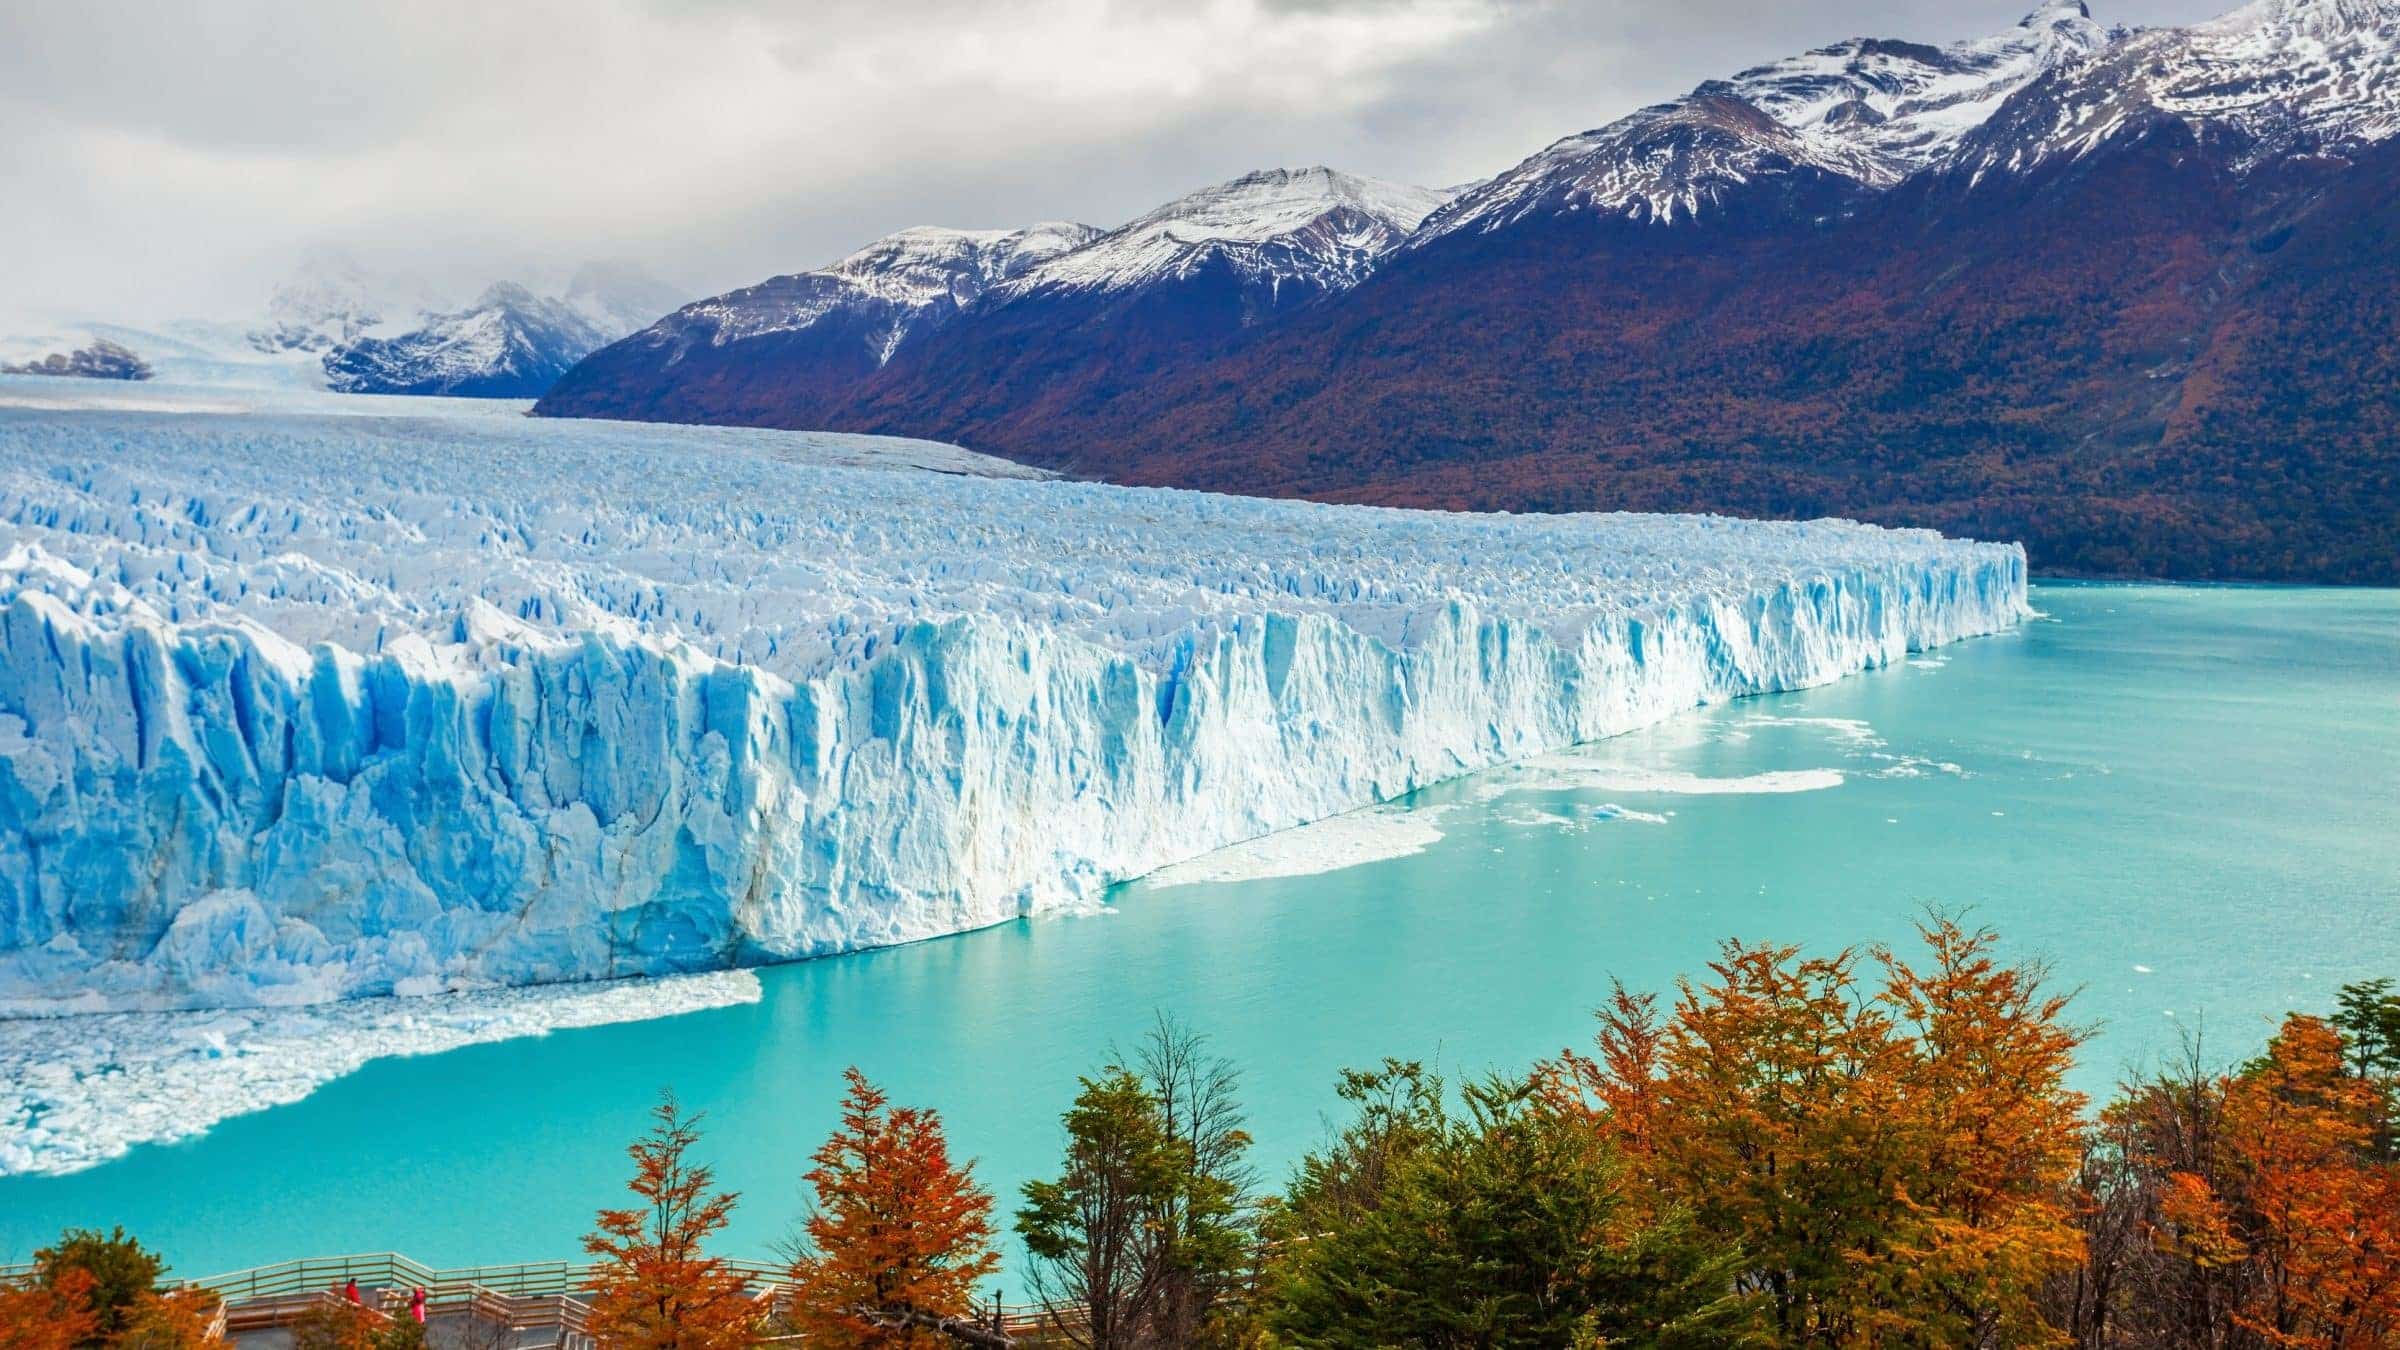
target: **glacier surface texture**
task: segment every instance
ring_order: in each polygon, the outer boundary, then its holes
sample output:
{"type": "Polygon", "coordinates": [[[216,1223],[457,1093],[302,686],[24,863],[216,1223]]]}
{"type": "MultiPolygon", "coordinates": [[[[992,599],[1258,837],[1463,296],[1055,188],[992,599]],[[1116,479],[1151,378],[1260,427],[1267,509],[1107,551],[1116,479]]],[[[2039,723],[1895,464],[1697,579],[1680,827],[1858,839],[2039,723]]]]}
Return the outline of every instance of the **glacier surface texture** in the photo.
{"type": "Polygon", "coordinates": [[[727,968],[920,939],[1094,901],[1109,883],[1467,772],[1617,733],[1703,702],[1816,684],[2018,621],[2027,611],[2022,551],[1841,522],[1757,523],[1705,517],[1444,515],[1060,482],[947,446],[846,436],[545,421],[458,411],[153,411],[0,405],[0,1014],[258,1005],[727,968]]]}

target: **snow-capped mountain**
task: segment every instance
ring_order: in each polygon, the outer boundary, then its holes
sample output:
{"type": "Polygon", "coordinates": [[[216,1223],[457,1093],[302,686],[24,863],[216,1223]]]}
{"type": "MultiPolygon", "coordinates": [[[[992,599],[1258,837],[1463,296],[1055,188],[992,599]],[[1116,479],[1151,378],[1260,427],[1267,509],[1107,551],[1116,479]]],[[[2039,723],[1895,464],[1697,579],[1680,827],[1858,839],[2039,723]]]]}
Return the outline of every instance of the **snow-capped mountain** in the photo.
{"type": "Polygon", "coordinates": [[[277,292],[287,312],[332,300],[329,316],[296,331],[332,334],[338,318],[340,336],[321,348],[325,383],[336,392],[533,398],[545,392],[560,374],[595,350],[655,320],[680,302],[679,292],[636,268],[594,263],[577,271],[561,296],[551,297],[514,282],[495,283],[465,305],[424,309],[402,317],[388,304],[346,304],[344,291],[277,292]]]}
{"type": "Polygon", "coordinates": [[[1114,231],[1057,222],[1009,232],[916,228],[885,237],[822,270],[781,277],[687,306],[630,338],[595,353],[561,379],[536,409],[543,414],[802,424],[824,418],[836,404],[867,395],[879,372],[913,365],[930,343],[941,353],[923,358],[990,385],[1013,378],[996,363],[1073,369],[1079,352],[1102,348],[1114,356],[1239,330],[1271,313],[1356,285],[1449,194],[1309,168],[1257,172],[1179,198],[1114,231]]]}
{"type": "Polygon", "coordinates": [[[2400,539],[2390,448],[2400,442],[2400,231],[2400,0],[2262,0],[2205,24],[2155,31],[2105,27],[2080,0],[2049,0],[2002,33],[1946,46],[1859,38],[1742,72],[1555,145],[1450,200],[1315,170],[1254,175],[1183,199],[1023,272],[875,366],[798,344],[737,341],[675,366],[579,366],[536,411],[904,434],[951,441],[1069,473],[1133,482],[1410,505],[1516,510],[1644,509],[1853,515],[2027,540],[2043,564],[2105,573],[2391,582],[2400,539]]]}
{"type": "Polygon", "coordinates": [[[918,226],[886,236],[819,270],[790,274],[684,306],[577,362],[544,396],[539,411],[556,415],[639,417],[660,420],[722,421],[727,410],[709,403],[707,390],[754,387],[764,378],[777,381],[787,396],[810,404],[833,397],[872,375],[903,349],[945,325],[992,288],[1096,237],[1098,229],[1069,222],[1049,222],[1015,230],[968,230],[918,226]],[[648,391],[664,391],[666,400],[651,400],[648,391]]]}
{"type": "Polygon", "coordinates": [[[326,249],[310,254],[270,293],[263,322],[251,330],[248,341],[261,353],[322,353],[393,324],[405,324],[446,305],[438,291],[424,279],[404,273],[372,269],[350,254],[326,249]]]}
{"type": "Polygon", "coordinates": [[[1271,295],[1328,293],[1352,286],[1448,198],[1444,192],[1359,177],[1322,167],[1257,172],[1183,196],[1051,260],[996,289],[995,301],[1047,291],[1121,292],[1193,276],[1221,264],[1246,284],[1265,287],[1271,295]]]}
{"type": "Polygon", "coordinates": [[[680,303],[685,294],[630,265],[587,264],[551,294],[512,281],[490,285],[470,299],[445,298],[438,287],[405,272],[378,270],[343,252],[324,250],[309,254],[270,294],[262,315],[180,320],[138,326],[88,317],[40,320],[0,333],[0,363],[60,356],[46,371],[122,379],[108,372],[145,367],[166,383],[237,388],[330,388],[337,392],[538,396],[559,373],[598,347],[648,324],[680,303]],[[77,361],[68,358],[96,345],[114,346],[131,360],[77,361]]]}
{"type": "Polygon", "coordinates": [[[562,372],[608,339],[582,312],[563,301],[541,297],[512,282],[493,285],[465,309],[427,316],[419,326],[392,337],[358,337],[326,352],[323,363],[329,387],[338,392],[534,398],[548,388],[562,372]]]}
{"type": "Polygon", "coordinates": [[[1496,510],[1708,510],[1761,515],[1844,515],[2025,540],[2040,565],[2111,574],[2392,583],[2399,565],[2400,243],[2391,208],[2400,198],[2400,0],[2272,0],[2184,30],[2101,30],[2079,4],[2045,6],[2007,34],[1945,49],[1857,41],[1739,75],[1550,150],[1441,210],[1363,285],[1230,345],[1192,349],[1055,394],[1067,377],[985,399],[929,362],[819,426],[928,435],[1076,474],[1206,489],[1496,510]]]}
{"type": "Polygon", "coordinates": [[[875,366],[883,365],[909,339],[942,323],[994,286],[1092,240],[1100,231],[1073,222],[1047,222],[1011,232],[915,227],[883,237],[822,269],[781,277],[683,307],[642,336],[648,345],[672,348],[678,354],[696,344],[719,346],[759,336],[838,327],[857,336],[875,366]]]}
{"type": "Polygon", "coordinates": [[[2108,48],[2112,35],[2092,19],[2083,0],[2052,0],[2005,33],[1943,47],[1880,39],[1854,39],[1706,83],[1682,99],[1649,107],[1600,129],[1566,138],[1432,215],[1417,243],[1460,232],[1488,232],[1533,216],[1588,211],[1656,222],[1691,220],[1764,179],[1801,177],[1836,189],[1885,188],[1948,159],[2011,95],[2044,74],[2108,48]]]}
{"type": "Polygon", "coordinates": [[[2400,134],[2400,0],[2259,0],[2209,23],[2128,34],[2093,60],[2063,65],[1978,129],[1962,148],[1955,167],[1971,175],[2024,172],[2041,165],[2087,155],[2113,138],[2178,121],[2207,139],[2233,144],[2230,166],[2239,173],[2298,156],[2342,157],[2400,134]]]}

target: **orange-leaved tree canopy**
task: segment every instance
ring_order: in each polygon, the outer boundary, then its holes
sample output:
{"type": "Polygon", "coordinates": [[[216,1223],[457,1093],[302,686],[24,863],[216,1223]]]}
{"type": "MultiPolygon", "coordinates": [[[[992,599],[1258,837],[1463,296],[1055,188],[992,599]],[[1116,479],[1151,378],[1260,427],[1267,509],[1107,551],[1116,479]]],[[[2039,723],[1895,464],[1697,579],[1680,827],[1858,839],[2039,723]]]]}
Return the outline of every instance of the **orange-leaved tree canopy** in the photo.
{"type": "Polygon", "coordinates": [[[976,1286],[998,1269],[999,1259],[992,1247],[992,1197],[973,1181],[972,1166],[953,1163],[937,1112],[896,1106],[856,1068],[850,1068],[839,1128],[812,1156],[814,1166],[805,1176],[816,1201],[792,1260],[792,1319],[811,1345],[838,1347],[931,1347],[950,1343],[972,1316],[976,1286]]]}
{"type": "Polygon", "coordinates": [[[160,1292],[165,1262],[119,1228],[109,1231],[70,1229],[52,1244],[36,1251],[32,1278],[17,1288],[0,1281],[0,1350],[211,1350],[225,1343],[216,1332],[217,1295],[196,1289],[160,1292]]]}
{"type": "Polygon", "coordinates": [[[1704,1234],[1745,1254],[1739,1287],[1753,1298],[1764,1336],[1779,1343],[2041,1344],[2055,1339],[2036,1302],[2047,1280],[2082,1253],[2068,1186],[2079,1159],[2081,1097],[2064,1086],[2081,1033],[2064,1022],[2064,999],[2044,991],[2041,969],[1997,960],[1994,936],[1937,915],[1920,927],[1930,960],[1916,965],[1882,949],[1804,957],[1797,947],[1727,943],[1708,984],[1684,983],[1670,1014],[1654,998],[1620,991],[1604,1010],[1595,1053],[1566,1052],[1544,1071],[1563,1099],[1582,1105],[1647,1187],[1652,1215],[1687,1214],[1704,1234]]]}
{"type": "Polygon", "coordinates": [[[627,1150],[636,1167],[629,1186],[642,1205],[599,1211],[596,1231],[584,1238],[585,1251],[600,1259],[593,1290],[592,1333],[604,1350],[719,1350],[750,1345],[758,1338],[761,1310],[744,1277],[702,1251],[704,1241],[725,1227],[738,1197],[715,1190],[713,1170],[689,1159],[700,1138],[700,1116],[685,1114],[670,1092],[652,1109],[653,1128],[627,1150]]]}
{"type": "Polygon", "coordinates": [[[122,1327],[110,1342],[112,1350],[209,1350],[226,1345],[225,1339],[215,1333],[218,1300],[214,1294],[201,1290],[184,1290],[161,1294],[154,1293],[137,1300],[126,1315],[122,1327]]]}
{"type": "Polygon", "coordinates": [[[35,1283],[14,1287],[0,1284],[0,1346],[10,1350],[71,1350],[97,1336],[99,1322],[91,1304],[95,1282],[89,1272],[77,1268],[51,1284],[35,1283]]]}
{"type": "MultiPolygon", "coordinates": [[[[2093,1243],[2068,1311],[2083,1342],[2162,1350],[2194,1345],[2270,1350],[2346,1350],[2400,1346],[2400,1162],[2387,1154],[2391,1108],[2376,1025],[2360,1025],[2360,1008],[2349,1006],[2335,1023],[2297,1013],[2285,1020],[2264,1055],[2230,1074],[2210,1073],[2193,1043],[2175,1070],[2126,1089],[2104,1114],[2087,1153],[2085,1169],[2093,1243]]],[[[2344,991],[2380,1000],[2379,983],[2344,991]]]]}
{"type": "Polygon", "coordinates": [[[2381,1100],[2370,1081],[2347,1072],[2342,1037],[2322,1019],[2297,1014],[2287,1019],[2263,1058],[2226,1083],[2220,1134],[2225,1158],[2214,1188],[2234,1203],[2255,1278],[2245,1282],[2232,1319],[2270,1345],[2302,1348],[2400,1345],[2400,1167],[2375,1155],[2381,1100]]]}

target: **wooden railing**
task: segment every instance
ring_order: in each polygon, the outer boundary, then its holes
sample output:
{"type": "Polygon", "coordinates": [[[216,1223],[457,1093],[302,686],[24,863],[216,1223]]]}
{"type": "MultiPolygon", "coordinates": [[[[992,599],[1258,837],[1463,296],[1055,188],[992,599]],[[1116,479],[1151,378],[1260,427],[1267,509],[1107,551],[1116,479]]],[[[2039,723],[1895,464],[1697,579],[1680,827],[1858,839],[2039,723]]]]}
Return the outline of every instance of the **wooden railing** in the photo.
{"type": "MultiPolygon", "coordinates": [[[[221,1301],[216,1317],[224,1332],[237,1333],[289,1326],[317,1310],[346,1301],[343,1291],[355,1280],[365,1307],[382,1317],[405,1316],[415,1289],[426,1290],[429,1317],[462,1314],[516,1331],[553,1331],[560,1347],[589,1346],[590,1294],[600,1269],[591,1263],[551,1262],[435,1269],[393,1251],[303,1258],[192,1279],[170,1279],[162,1288],[211,1292],[221,1301]]],[[[1079,1310],[1037,1303],[987,1305],[978,1319],[1018,1338],[1040,1338],[1063,1320],[1079,1323],[1079,1310]]],[[[762,1261],[727,1259],[722,1264],[747,1280],[755,1297],[779,1301],[785,1291],[787,1267],[762,1261]]],[[[0,1265],[0,1285],[25,1282],[36,1273],[31,1265],[0,1265]]]]}

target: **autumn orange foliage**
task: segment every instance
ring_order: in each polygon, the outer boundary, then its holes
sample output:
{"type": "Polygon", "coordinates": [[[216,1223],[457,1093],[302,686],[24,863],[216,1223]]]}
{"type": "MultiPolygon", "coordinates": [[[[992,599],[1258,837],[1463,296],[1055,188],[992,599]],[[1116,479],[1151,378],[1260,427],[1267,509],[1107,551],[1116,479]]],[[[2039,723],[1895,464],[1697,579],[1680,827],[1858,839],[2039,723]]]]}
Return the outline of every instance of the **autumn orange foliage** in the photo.
{"type": "Polygon", "coordinates": [[[152,1295],[136,1300],[125,1316],[124,1325],[110,1342],[111,1350],[206,1350],[226,1343],[211,1330],[217,1307],[217,1297],[204,1291],[188,1290],[152,1295]]]}
{"type": "MultiPolygon", "coordinates": [[[[2208,1343],[2313,1350],[2400,1346],[2400,1164],[2378,1156],[2374,1146],[2384,1102],[2374,1083],[2345,1067],[2342,1036],[2320,1018],[2289,1017],[2260,1060],[2217,1081],[2154,1085],[2111,1114],[2120,1128],[2130,1124],[2131,1166],[2162,1172],[2152,1224],[2156,1252],[2169,1264],[2156,1283],[2170,1289],[2182,1334],[2208,1343]]],[[[2158,1322],[2161,1314],[2136,1308],[2130,1320],[2158,1322]]]]}
{"type": "Polygon", "coordinates": [[[2081,1034],[2063,1021],[2063,999],[2043,991],[2040,970],[1996,961],[1993,935],[1937,918],[1922,929],[1931,960],[1921,968],[1881,950],[1804,958],[1796,948],[1728,944],[1707,985],[1685,984],[1669,1016],[1650,997],[1617,991],[1591,1055],[1569,1051],[1544,1069],[1556,1092],[1588,1112],[1650,1190],[1653,1213],[1685,1212],[1707,1236],[1742,1253],[1741,1287],[1756,1301],[1763,1336],[1774,1343],[2036,1345],[2056,1340],[2037,1307],[2043,1284],[2082,1252],[2067,1185],[2079,1160],[2081,1098],[2063,1085],[2081,1034]]]}
{"type": "Polygon", "coordinates": [[[938,1115],[928,1110],[891,1106],[887,1097],[854,1068],[845,1072],[847,1087],[839,1128],[813,1156],[814,1167],[804,1178],[815,1191],[815,1209],[806,1222],[807,1243],[793,1259],[791,1317],[811,1345],[850,1347],[934,1347],[950,1343],[928,1320],[971,1316],[976,1285],[996,1272],[1000,1260],[992,1248],[991,1197],[974,1183],[970,1167],[953,1164],[938,1115]]]}
{"type": "MultiPolygon", "coordinates": [[[[2174,1069],[2124,1089],[2093,1119],[2066,1080],[2083,1036],[2039,966],[2002,961],[1994,934],[1936,915],[1920,925],[1922,956],[1864,947],[1826,955],[1734,942],[1671,1002],[1616,988],[1591,1048],[1464,1088],[1465,1114],[1413,1063],[1346,1080],[1360,1117],[1304,1165],[1274,1224],[1258,1224],[1237,1155],[1248,1139],[1225,1067],[1189,1056],[1196,1039],[1158,1041],[1170,1084],[1198,1083],[1180,1140],[1160,1128],[1150,1087],[1120,1068],[1070,1112],[1070,1180],[1030,1185],[1018,1230],[1077,1261],[1100,1249],[1193,1263],[1200,1233],[1222,1296],[1179,1329],[1146,1310],[1120,1338],[1098,1318],[1055,1329],[1142,1346],[1281,1343],[1306,1346],[1586,1344],[1605,1334],[1659,1347],[2086,1347],[2090,1350],[2400,1350],[2400,998],[2389,979],[2345,986],[2333,1017],[2289,1016],[2258,1058],[2228,1073],[2209,1069],[2195,1040],[2174,1069]],[[1229,1149],[1204,1191],[1171,1170],[1192,1167],[1199,1120],[1229,1149]],[[1155,1203],[1127,1204],[1129,1178],[1183,1196],[1182,1229],[1167,1228],[1155,1203]],[[1105,1145],[1111,1201],[1086,1207],[1083,1176],[1105,1145]]],[[[733,1350],[773,1338],[857,1350],[931,1350],[952,1343],[1007,1350],[1010,1334],[975,1317],[974,1294],[997,1271],[991,1197],[951,1155],[938,1113],[897,1105],[853,1067],[835,1132],[810,1157],[814,1201],[778,1310],[705,1247],[737,1204],[693,1158],[701,1123],[666,1095],[630,1152],[635,1205],[598,1214],[590,1329],[602,1350],[733,1350]]],[[[121,1231],[70,1230],[19,1284],[0,1282],[0,1350],[212,1350],[213,1295],[162,1292],[164,1262],[121,1231]]],[[[290,1329],[295,1350],[403,1350],[424,1344],[417,1324],[330,1298],[290,1329]]]]}
{"type": "Polygon", "coordinates": [[[90,1305],[94,1282],[87,1272],[72,1269],[48,1287],[38,1284],[15,1288],[0,1286],[0,1350],[71,1350],[97,1333],[98,1320],[90,1305]]]}
{"type": "Polygon", "coordinates": [[[724,1228],[738,1197],[714,1190],[713,1170],[688,1160],[699,1139],[699,1116],[687,1116],[670,1093],[653,1109],[653,1129],[627,1150],[637,1169],[628,1187],[645,1203],[636,1207],[600,1211],[597,1231],[584,1239],[585,1250],[601,1260],[594,1288],[591,1331],[604,1350],[727,1350],[752,1344],[758,1338],[761,1309],[743,1277],[701,1250],[706,1239],[724,1228]]]}
{"type": "Polygon", "coordinates": [[[102,1346],[110,1350],[213,1350],[226,1344],[213,1330],[216,1298],[204,1292],[141,1293],[124,1308],[115,1331],[107,1330],[96,1307],[98,1283],[88,1270],[72,1267],[56,1270],[45,1283],[36,1281],[19,1288],[0,1285],[0,1350],[71,1350],[102,1346]]]}

